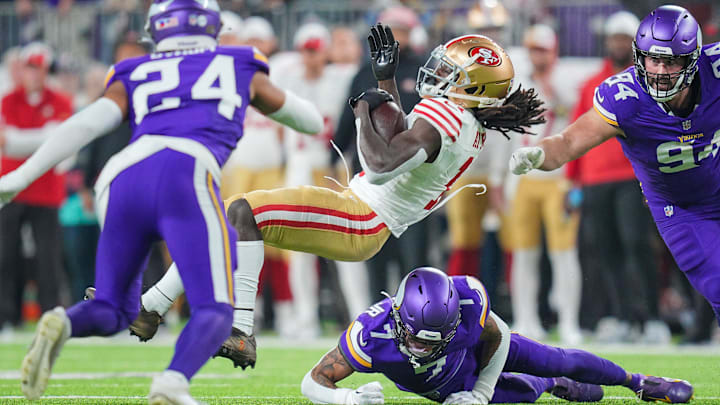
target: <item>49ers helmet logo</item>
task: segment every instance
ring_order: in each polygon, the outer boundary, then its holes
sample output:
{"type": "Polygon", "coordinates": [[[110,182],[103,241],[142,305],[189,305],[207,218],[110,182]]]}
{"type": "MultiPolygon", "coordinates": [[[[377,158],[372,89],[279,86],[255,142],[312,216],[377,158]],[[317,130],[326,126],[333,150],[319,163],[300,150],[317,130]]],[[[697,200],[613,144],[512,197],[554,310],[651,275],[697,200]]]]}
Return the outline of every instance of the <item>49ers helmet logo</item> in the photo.
{"type": "Polygon", "coordinates": [[[487,66],[497,66],[501,64],[502,60],[495,51],[489,48],[483,47],[472,47],[468,52],[468,57],[473,57],[479,54],[476,60],[476,63],[487,66]]]}

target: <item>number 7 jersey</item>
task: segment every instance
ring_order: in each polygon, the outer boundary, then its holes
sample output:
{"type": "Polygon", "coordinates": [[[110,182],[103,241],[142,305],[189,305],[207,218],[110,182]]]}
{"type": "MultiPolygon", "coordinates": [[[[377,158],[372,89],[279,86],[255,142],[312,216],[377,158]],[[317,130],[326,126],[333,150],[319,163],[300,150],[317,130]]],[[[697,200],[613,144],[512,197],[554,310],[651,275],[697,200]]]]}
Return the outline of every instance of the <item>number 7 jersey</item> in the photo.
{"type": "MultiPolygon", "coordinates": [[[[716,211],[720,208],[720,159],[717,155],[720,144],[720,43],[703,46],[693,87],[699,83],[700,94],[699,103],[687,117],[677,117],[644,91],[637,81],[634,66],[607,79],[595,90],[594,108],[606,122],[622,130],[625,136],[618,136],[624,152],[632,165],[649,205],[654,209],[666,207],[691,205],[716,211]]],[[[672,210],[666,210],[665,215],[672,215],[672,210]]]]}
{"type": "Polygon", "coordinates": [[[192,139],[204,145],[214,156],[220,166],[224,164],[242,136],[245,111],[250,101],[250,82],[257,71],[268,73],[267,58],[252,47],[215,47],[154,53],[120,62],[111,68],[106,79],[106,88],[118,80],[124,85],[128,97],[130,125],[133,131],[131,143],[143,135],[159,135],[192,139]]]}

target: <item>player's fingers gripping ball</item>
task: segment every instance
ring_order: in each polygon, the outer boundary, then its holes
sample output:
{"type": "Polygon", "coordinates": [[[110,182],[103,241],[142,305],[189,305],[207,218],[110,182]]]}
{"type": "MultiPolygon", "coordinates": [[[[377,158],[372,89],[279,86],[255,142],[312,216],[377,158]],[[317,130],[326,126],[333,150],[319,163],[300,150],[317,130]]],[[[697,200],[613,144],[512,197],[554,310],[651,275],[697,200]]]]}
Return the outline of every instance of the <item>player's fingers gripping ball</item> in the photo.
{"type": "Polygon", "coordinates": [[[396,134],[406,129],[405,126],[404,114],[398,105],[393,100],[392,96],[384,90],[374,88],[366,91],[356,97],[350,98],[349,103],[357,116],[361,113],[359,101],[366,101],[370,117],[374,130],[388,142],[396,134]]]}

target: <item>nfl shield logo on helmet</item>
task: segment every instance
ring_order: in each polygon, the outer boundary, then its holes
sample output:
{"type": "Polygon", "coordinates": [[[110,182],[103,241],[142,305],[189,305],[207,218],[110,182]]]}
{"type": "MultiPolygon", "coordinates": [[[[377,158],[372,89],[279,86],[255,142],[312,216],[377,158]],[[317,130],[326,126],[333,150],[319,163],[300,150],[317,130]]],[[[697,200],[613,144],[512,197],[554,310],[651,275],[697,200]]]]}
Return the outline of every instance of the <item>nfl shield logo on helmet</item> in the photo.
{"type": "Polygon", "coordinates": [[[674,214],[674,206],[670,205],[668,205],[664,207],[664,212],[666,217],[672,217],[674,214]]]}
{"type": "Polygon", "coordinates": [[[158,19],[155,23],[155,29],[158,30],[162,30],[178,26],[178,19],[175,17],[170,17],[166,18],[158,19]]]}

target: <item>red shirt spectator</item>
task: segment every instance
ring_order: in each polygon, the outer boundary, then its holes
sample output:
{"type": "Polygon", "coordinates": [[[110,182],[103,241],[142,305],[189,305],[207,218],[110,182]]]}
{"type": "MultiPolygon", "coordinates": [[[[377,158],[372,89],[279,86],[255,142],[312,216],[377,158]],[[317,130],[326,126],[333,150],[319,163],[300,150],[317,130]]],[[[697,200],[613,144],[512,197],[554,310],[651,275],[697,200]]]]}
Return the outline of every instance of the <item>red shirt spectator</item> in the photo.
{"type": "MultiPolygon", "coordinates": [[[[566,164],[566,176],[575,182],[584,186],[610,182],[630,180],[635,179],[634,172],[630,163],[624,155],[620,143],[615,139],[611,139],[593,148],[582,157],[566,164]]],[[[602,70],[585,82],[581,89],[579,99],[572,116],[572,121],[576,120],[580,115],[593,108],[594,89],[607,78],[619,72],[614,70],[612,62],[608,59],[604,63],[602,70]]]]}
{"type": "MultiPolygon", "coordinates": [[[[4,127],[0,132],[2,150],[0,174],[4,174],[18,168],[51,133],[53,127],[72,115],[73,110],[71,98],[47,87],[45,81],[50,56],[38,49],[37,53],[26,54],[22,85],[4,97],[0,114],[4,127]]],[[[51,170],[33,183],[16,197],[15,202],[58,208],[65,198],[65,185],[64,175],[51,170]]]]}

